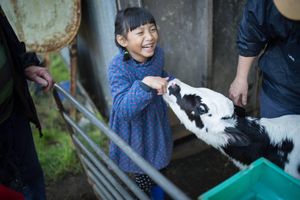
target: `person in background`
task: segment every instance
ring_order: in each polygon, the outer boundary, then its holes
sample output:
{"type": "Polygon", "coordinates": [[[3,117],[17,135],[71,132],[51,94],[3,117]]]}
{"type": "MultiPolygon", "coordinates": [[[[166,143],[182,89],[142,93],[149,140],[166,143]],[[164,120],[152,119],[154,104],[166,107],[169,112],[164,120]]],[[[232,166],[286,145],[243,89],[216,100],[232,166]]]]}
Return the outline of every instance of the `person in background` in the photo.
{"type": "Polygon", "coordinates": [[[33,122],[41,133],[41,128],[34,105],[29,92],[26,79],[33,81],[41,85],[45,91],[49,91],[53,86],[54,82],[46,68],[39,67],[40,62],[37,58],[35,53],[26,52],[25,45],[19,41],[0,7],[0,184],[22,193],[26,200],[41,200],[46,199],[43,172],[38,159],[35,148],[31,128],[29,122],[33,122]]]}
{"type": "MultiPolygon", "coordinates": [[[[108,69],[108,74],[113,102],[110,120],[110,128],[116,133],[126,142],[140,155],[150,163],[154,167],[159,170],[164,169],[169,163],[171,158],[173,143],[172,135],[168,117],[167,107],[161,95],[166,92],[169,75],[163,70],[164,64],[164,51],[157,45],[159,36],[155,20],[151,13],[145,9],[132,7],[118,12],[115,21],[115,41],[120,51],[113,59],[108,69]]],[[[119,166],[124,171],[134,175],[137,185],[147,194],[151,196],[151,190],[157,187],[148,175],[144,174],[142,170],[113,143],[111,143],[110,150],[110,156],[119,166]]]]}
{"type": "Polygon", "coordinates": [[[235,105],[244,106],[247,104],[248,83],[248,74],[251,66],[255,58],[262,52],[259,58],[258,65],[262,72],[263,81],[260,93],[260,113],[261,117],[273,118],[288,114],[300,114],[300,1],[296,0],[248,0],[244,10],[242,19],[239,27],[237,43],[239,51],[239,56],[236,76],[229,89],[229,96],[233,101],[235,105]]]}

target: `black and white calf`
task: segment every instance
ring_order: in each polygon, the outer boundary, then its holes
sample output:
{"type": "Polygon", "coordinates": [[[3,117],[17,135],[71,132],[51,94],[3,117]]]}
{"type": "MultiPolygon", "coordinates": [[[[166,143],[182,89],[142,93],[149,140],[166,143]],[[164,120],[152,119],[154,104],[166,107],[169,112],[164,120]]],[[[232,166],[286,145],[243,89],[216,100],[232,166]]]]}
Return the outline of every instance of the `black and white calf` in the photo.
{"type": "Polygon", "coordinates": [[[300,115],[288,115],[271,119],[264,118],[242,117],[238,116],[234,110],[234,106],[232,101],[223,95],[206,88],[194,88],[174,78],[168,85],[168,92],[163,96],[165,100],[186,128],[203,141],[219,150],[230,158],[236,166],[243,170],[246,167],[252,162],[261,157],[265,157],[283,169],[288,173],[296,178],[300,179],[300,115]]]}

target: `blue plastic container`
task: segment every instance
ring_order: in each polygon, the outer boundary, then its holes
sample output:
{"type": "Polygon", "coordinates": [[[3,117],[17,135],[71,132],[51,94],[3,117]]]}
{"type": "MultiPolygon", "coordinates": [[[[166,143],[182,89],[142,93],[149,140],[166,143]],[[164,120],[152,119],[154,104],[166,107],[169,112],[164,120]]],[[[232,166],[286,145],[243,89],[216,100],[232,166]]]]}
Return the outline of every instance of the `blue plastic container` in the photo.
{"type": "Polygon", "coordinates": [[[237,173],[222,183],[213,188],[200,196],[199,199],[204,200],[300,200],[300,180],[297,179],[284,172],[284,171],[274,164],[264,158],[260,158],[254,162],[246,169],[237,173]]]}

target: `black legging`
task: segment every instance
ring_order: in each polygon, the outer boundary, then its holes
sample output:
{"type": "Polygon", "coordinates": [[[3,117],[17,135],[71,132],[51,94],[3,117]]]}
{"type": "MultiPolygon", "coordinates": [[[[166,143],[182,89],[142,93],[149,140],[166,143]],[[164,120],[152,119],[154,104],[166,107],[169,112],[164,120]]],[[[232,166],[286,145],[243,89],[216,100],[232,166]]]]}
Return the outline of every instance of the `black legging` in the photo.
{"type": "Polygon", "coordinates": [[[150,195],[151,189],[155,184],[154,182],[148,175],[144,174],[134,174],[135,181],[139,188],[140,188],[148,195],[150,195]]]}

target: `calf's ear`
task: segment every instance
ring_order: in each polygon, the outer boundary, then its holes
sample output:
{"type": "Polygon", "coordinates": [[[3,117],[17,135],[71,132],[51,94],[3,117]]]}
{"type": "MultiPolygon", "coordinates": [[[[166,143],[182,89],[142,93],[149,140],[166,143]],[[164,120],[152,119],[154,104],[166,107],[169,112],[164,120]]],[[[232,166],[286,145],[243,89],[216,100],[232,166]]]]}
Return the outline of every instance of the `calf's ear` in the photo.
{"type": "Polygon", "coordinates": [[[225,135],[226,133],[229,137],[230,138],[228,142],[229,142],[230,145],[235,146],[248,146],[250,144],[250,140],[248,136],[244,133],[238,129],[233,127],[226,127],[225,130],[225,135]]]}

